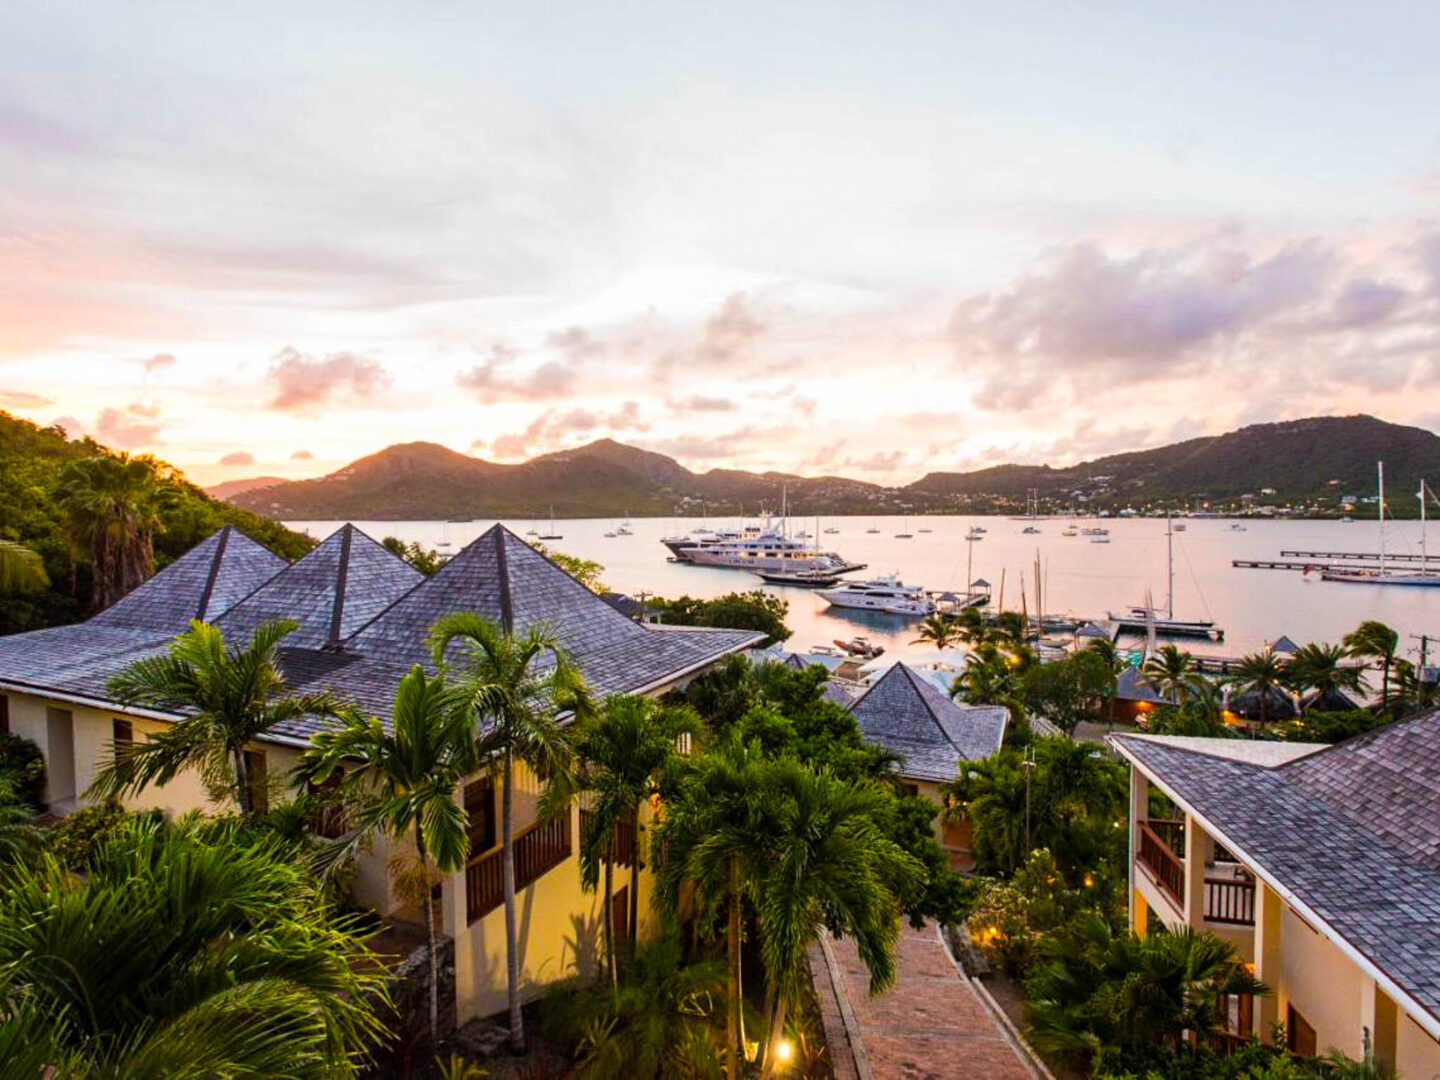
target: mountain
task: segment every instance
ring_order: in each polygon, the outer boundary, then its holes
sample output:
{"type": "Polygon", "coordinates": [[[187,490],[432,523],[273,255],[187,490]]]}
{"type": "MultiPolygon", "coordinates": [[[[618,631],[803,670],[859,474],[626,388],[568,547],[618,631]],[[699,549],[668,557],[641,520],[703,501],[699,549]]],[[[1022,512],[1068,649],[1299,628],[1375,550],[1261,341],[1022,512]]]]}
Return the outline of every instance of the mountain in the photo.
{"type": "Polygon", "coordinates": [[[205,493],[212,498],[226,500],[234,496],[253,490],[286,482],[282,477],[256,477],[223,482],[204,489],[205,493]]]}
{"type": "Polygon", "coordinates": [[[754,473],[723,468],[696,474],[667,456],[606,439],[513,465],[493,464],[425,441],[391,446],[321,478],[236,488],[227,498],[235,504],[269,516],[292,520],[544,517],[551,511],[562,517],[638,515],[753,513],[762,505],[778,510],[784,492],[796,515],[941,511],[1004,511],[1024,506],[1028,491],[1036,490],[1046,511],[1080,505],[1096,509],[1185,504],[1198,497],[1223,507],[1250,493],[1263,503],[1312,505],[1336,513],[1340,494],[1373,494],[1375,461],[1384,460],[1393,482],[1389,500],[1397,512],[1415,512],[1414,488],[1422,475],[1440,483],[1440,437],[1422,429],[1391,424],[1368,416],[1318,418],[1251,426],[1223,435],[1193,439],[1157,449],[1111,455],[1068,467],[1008,464],[969,472],[933,472],[905,487],[885,487],[841,477],[806,478],[780,472],[754,473]]]}
{"type": "Polygon", "coordinates": [[[1194,439],[1156,449],[1111,455],[1063,469],[1009,465],[968,473],[931,473],[908,487],[911,492],[934,497],[985,494],[1023,498],[1027,489],[1036,488],[1041,498],[1062,501],[1076,493],[1091,495],[1102,489],[1123,500],[1204,498],[1221,501],[1273,489],[1277,496],[1262,496],[1263,501],[1280,502],[1342,494],[1371,495],[1376,487],[1376,461],[1384,461],[1391,484],[1386,499],[1398,510],[1414,510],[1419,478],[1440,477],[1440,437],[1425,429],[1396,425],[1363,415],[1346,417],[1322,417],[1249,426],[1228,434],[1194,439]]]}

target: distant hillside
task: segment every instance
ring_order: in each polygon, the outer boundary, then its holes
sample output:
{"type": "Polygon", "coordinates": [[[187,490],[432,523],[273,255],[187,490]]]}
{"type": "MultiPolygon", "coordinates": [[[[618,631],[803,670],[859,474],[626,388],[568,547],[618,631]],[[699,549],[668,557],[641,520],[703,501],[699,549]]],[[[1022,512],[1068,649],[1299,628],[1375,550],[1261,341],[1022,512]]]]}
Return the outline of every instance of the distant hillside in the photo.
{"type": "Polygon", "coordinates": [[[213,499],[227,500],[234,496],[253,490],[286,482],[282,477],[257,477],[223,482],[204,489],[205,493],[213,499]]]}
{"type": "Polygon", "coordinates": [[[792,505],[811,514],[866,507],[885,490],[875,485],[834,478],[810,479],[776,473],[761,475],[720,469],[697,475],[668,457],[606,439],[515,465],[500,465],[464,455],[432,443],[409,443],[389,447],[318,479],[278,484],[231,495],[232,502],[270,516],[289,519],[401,519],[548,515],[552,506],[557,516],[669,515],[681,508],[700,514],[703,505],[716,512],[755,512],[762,502],[777,509],[787,485],[792,505]]]}
{"type": "Polygon", "coordinates": [[[1377,461],[1383,460],[1390,480],[1387,501],[1397,512],[1418,513],[1415,493],[1421,476],[1440,484],[1440,436],[1419,428],[1391,424],[1368,416],[1316,418],[1251,426],[1223,435],[1194,439],[1157,449],[1112,455],[1067,468],[1007,466],[967,473],[930,473],[908,489],[931,496],[983,493],[1023,498],[1026,490],[1035,487],[1041,496],[1062,501],[1075,493],[1094,494],[1099,487],[1127,500],[1204,498],[1222,501],[1271,489],[1284,500],[1351,494],[1374,495],[1377,461]]]}
{"type": "MultiPolygon", "coordinates": [[[[0,537],[26,544],[41,555],[52,586],[38,594],[0,596],[0,634],[75,621],[91,613],[85,609],[90,593],[90,564],[88,555],[71,544],[56,493],[62,470],[72,460],[112,452],[90,439],[69,440],[59,427],[43,428],[0,410],[0,537]]],[[[232,504],[213,499],[178,476],[166,483],[154,539],[156,565],[163,568],[227,522],[286,558],[295,559],[314,546],[312,539],[232,504]]]]}
{"type": "Polygon", "coordinates": [[[1384,460],[1393,483],[1389,500],[1396,513],[1416,513],[1414,491],[1421,475],[1440,485],[1440,437],[1421,429],[1358,416],[1255,425],[1224,435],[1195,439],[1157,449],[1112,455],[1066,468],[1009,464],[966,473],[934,472],[908,486],[889,488],[841,477],[804,478],[788,474],[718,469],[696,474],[666,456],[606,439],[511,466],[496,464],[423,442],[394,445],[318,479],[250,487],[227,496],[236,504],[273,517],[289,519],[403,519],[497,517],[577,516],[666,515],[681,513],[755,513],[762,504],[776,510],[786,489],[792,511],[801,515],[959,510],[1007,512],[1024,506],[1028,491],[1035,488],[1046,511],[1078,506],[1099,509],[1187,504],[1196,497],[1226,507],[1250,493],[1262,504],[1318,506],[1320,512],[1336,512],[1340,494],[1372,495],[1375,461],[1384,460]]]}

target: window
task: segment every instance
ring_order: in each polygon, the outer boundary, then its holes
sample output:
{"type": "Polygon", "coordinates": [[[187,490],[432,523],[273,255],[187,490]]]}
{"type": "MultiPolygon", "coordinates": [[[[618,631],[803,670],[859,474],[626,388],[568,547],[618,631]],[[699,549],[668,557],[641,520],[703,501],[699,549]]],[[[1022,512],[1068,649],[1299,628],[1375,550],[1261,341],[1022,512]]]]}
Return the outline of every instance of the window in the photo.
{"type": "Polygon", "coordinates": [[[6,695],[0,695],[0,734],[10,734],[9,700],[6,695]]]}
{"type": "Polygon", "coordinates": [[[246,750],[243,755],[247,777],[250,800],[254,814],[262,814],[268,812],[268,783],[266,753],[260,750],[246,750]]]}
{"type": "Polygon", "coordinates": [[[1287,1048],[1294,1054],[1304,1057],[1312,1057],[1316,1055],[1317,1043],[1315,1030],[1291,1004],[1287,1010],[1287,1048]]]}
{"type": "Polygon", "coordinates": [[[134,742],[133,722],[115,717],[112,721],[112,744],[115,758],[118,763],[121,759],[124,749],[134,742]]]}
{"type": "Polygon", "coordinates": [[[469,838],[469,857],[473,859],[494,847],[496,842],[496,820],[493,782],[488,777],[467,784],[464,789],[464,805],[467,817],[467,834],[469,838]]]}
{"type": "Polygon", "coordinates": [[[319,800],[320,805],[311,825],[316,834],[322,837],[334,839],[343,836],[348,830],[348,817],[344,803],[337,798],[345,773],[343,767],[338,767],[320,784],[307,784],[307,792],[319,800]]]}
{"type": "Polygon", "coordinates": [[[919,797],[919,788],[917,784],[911,783],[902,783],[901,787],[907,797],[919,797]]]}

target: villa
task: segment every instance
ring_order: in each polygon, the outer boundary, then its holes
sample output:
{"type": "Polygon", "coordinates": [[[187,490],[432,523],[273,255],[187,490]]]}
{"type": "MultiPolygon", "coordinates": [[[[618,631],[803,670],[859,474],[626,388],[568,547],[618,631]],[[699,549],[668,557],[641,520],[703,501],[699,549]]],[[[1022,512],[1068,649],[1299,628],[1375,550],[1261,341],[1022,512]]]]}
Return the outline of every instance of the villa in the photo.
{"type": "MultiPolygon", "coordinates": [[[[437,617],[452,611],[475,611],[510,630],[544,622],[559,631],[596,696],[618,693],[654,695],[680,687],[730,654],[750,649],[764,636],[755,632],[656,626],[636,622],[584,587],[512,533],[497,524],[427,579],[352,525],[344,525],[293,566],[227,526],[110,608],[84,623],[0,638],[0,726],[39,744],[47,760],[47,804],[61,814],[87,805],[85,792],[116,742],[131,740],[183,719],[179,713],[122,707],[108,696],[107,680],[136,660],[162,654],[192,618],[213,622],[233,641],[242,641],[263,621],[284,617],[299,624],[277,652],[288,687],[297,692],[328,690],[388,722],[396,683],[414,663],[433,667],[424,638],[437,617]]],[[[526,995],[595,961],[601,918],[612,917],[623,927],[626,905],[622,889],[608,914],[600,897],[582,890],[577,851],[579,807],[545,827],[537,824],[538,783],[522,768],[516,778],[516,855],[522,979],[526,995]]],[[[495,792],[486,776],[476,776],[463,789],[472,840],[470,863],[443,882],[439,890],[442,927],[455,944],[456,1010],[460,1022],[502,1010],[506,1000],[505,945],[495,792]]],[[[284,782],[322,721],[310,717],[278,728],[246,751],[257,798],[284,782]]],[[[412,916],[386,873],[391,847],[378,839],[372,852],[361,856],[355,888],[357,899],[386,916],[412,916]]],[[[179,814],[195,809],[218,810],[198,775],[190,772],[127,801],[127,805],[179,814]]],[[[648,920],[652,876],[641,876],[640,919],[648,920]]],[[[635,837],[622,858],[635,859],[635,837]]]]}
{"type": "Polygon", "coordinates": [[[1358,1059],[1367,1052],[1411,1079],[1440,1075],[1440,717],[1437,710],[1332,746],[1226,739],[1115,735],[1109,742],[1131,765],[1129,888],[1131,925],[1141,935],[1153,926],[1204,928],[1231,942],[1271,992],[1257,999],[1237,998],[1228,1001],[1229,1034],[1237,1038],[1254,1033],[1268,1041],[1278,1021],[1292,1050],[1307,1056],[1336,1049],[1358,1059]]]}
{"type": "MultiPolygon", "coordinates": [[[[865,739],[903,756],[900,775],[911,793],[921,795],[942,806],[946,803],[939,790],[941,784],[956,779],[964,762],[987,758],[1000,749],[1009,717],[1008,709],[998,706],[973,706],[957,704],[927,679],[904,663],[893,664],[851,707],[865,739]]],[[[946,823],[937,821],[937,837],[949,856],[951,868],[965,872],[974,868],[969,822],[946,823]]]]}

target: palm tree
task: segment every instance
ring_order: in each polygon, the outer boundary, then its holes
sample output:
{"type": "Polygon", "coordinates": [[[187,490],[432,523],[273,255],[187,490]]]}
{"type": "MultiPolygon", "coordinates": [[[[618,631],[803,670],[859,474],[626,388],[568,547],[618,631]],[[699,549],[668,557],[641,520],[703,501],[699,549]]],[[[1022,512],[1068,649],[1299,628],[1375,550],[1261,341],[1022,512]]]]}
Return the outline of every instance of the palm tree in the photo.
{"type": "Polygon", "coordinates": [[[94,610],[105,609],[145,581],[154,572],[153,533],[157,525],[161,494],[160,474],[156,461],[148,456],[121,455],[99,455],[72,461],[60,472],[58,503],[67,520],[67,528],[73,544],[89,553],[93,572],[91,605],[94,610]]]}
{"type": "Polygon", "coordinates": [[[1171,644],[1165,644],[1145,660],[1141,669],[1142,678],[1164,698],[1182,707],[1188,699],[1194,683],[1199,678],[1192,654],[1171,644]]]}
{"type": "Polygon", "coordinates": [[[924,620],[912,644],[932,644],[939,650],[944,650],[954,645],[960,638],[960,630],[954,623],[938,613],[933,613],[924,620]]]}
{"type": "Polygon", "coordinates": [[[966,655],[964,669],[955,682],[951,697],[957,697],[969,704],[1002,704],[1018,699],[1020,688],[1013,659],[1003,653],[993,644],[983,643],[966,655]]]}
{"type": "Polygon", "coordinates": [[[1364,669],[1342,663],[1349,655],[1343,646],[1311,643],[1297,649],[1291,656],[1286,666],[1288,685],[1298,693],[1309,689],[1316,692],[1315,700],[1324,701],[1337,694],[1361,692],[1364,688],[1364,669]]]}
{"type": "MultiPolygon", "coordinates": [[[[617,836],[623,825],[634,839],[630,863],[627,955],[634,958],[638,933],[639,874],[642,849],[640,842],[640,808],[657,790],[657,779],[676,757],[678,741],[683,734],[698,734],[698,720],[688,708],[666,707],[647,697],[615,695],[608,699],[597,716],[579,725],[576,735],[577,765],[574,787],[590,796],[590,827],[580,834],[580,862],[584,887],[596,888],[603,863],[605,917],[602,922],[610,979],[616,980],[615,943],[611,941],[610,907],[617,836]]],[[[561,793],[561,785],[551,785],[552,792],[561,793]]]]}
{"type": "Polygon", "coordinates": [[[1109,727],[1113,730],[1115,721],[1115,711],[1119,677],[1129,665],[1127,660],[1119,651],[1112,640],[1105,638],[1093,638],[1085,648],[1100,657],[1104,668],[1108,673],[1108,685],[1106,694],[1108,722],[1109,727]]]}
{"type": "Polygon", "coordinates": [[[430,1029],[432,1043],[438,1039],[438,974],[430,870],[450,874],[464,867],[469,857],[466,812],[456,793],[467,777],[479,768],[474,728],[456,693],[446,688],[442,676],[430,680],[418,664],[397,684],[389,732],[380,721],[348,711],[341,716],[342,726],[316,734],[297,771],[298,778],[319,785],[343,766],[347,771],[342,784],[349,799],[357,808],[350,847],[379,831],[401,842],[412,836],[425,879],[424,910],[429,967],[430,1029]]]}
{"type": "Polygon", "coordinates": [[[1381,710],[1389,709],[1390,674],[1399,642],[1398,632],[1376,620],[1366,620],[1343,638],[1343,644],[1350,656],[1378,661],[1382,668],[1381,710]]]}
{"type": "Polygon", "coordinates": [[[694,762],[652,839],[652,852],[658,863],[656,902],[667,917],[678,918],[684,884],[693,883],[702,918],[723,911],[726,916],[727,987],[726,1070],[729,1080],[739,1079],[744,1057],[743,1002],[741,964],[741,934],[745,899],[755,900],[772,838],[765,758],[758,744],[746,745],[731,737],[694,762]]]}
{"type": "Polygon", "coordinates": [[[1285,687],[1287,679],[1286,661],[1267,646],[1262,651],[1242,657],[1227,677],[1229,684],[1241,695],[1254,695],[1258,698],[1259,715],[1258,719],[1262,728],[1268,723],[1273,694],[1285,687]]]}
{"type": "Polygon", "coordinates": [[[255,815],[252,784],[244,749],[280,724],[307,716],[334,716],[339,704],[329,693],[288,695],[275,659],[277,645],[299,625],[282,619],[259,625],[248,643],[228,647],[218,627],[192,619],[188,630],[173,640],[167,654],[137,660],[109,681],[109,691],[122,706],[142,705],[180,712],[186,716],[142,742],[117,743],[112,761],[101,768],[87,794],[96,799],[137,794],[153,783],[164,785],[184,769],[196,767],[214,797],[232,797],[246,820],[255,815]]]}
{"type": "Polygon", "coordinates": [[[983,616],[978,608],[972,606],[961,609],[953,627],[957,640],[963,643],[976,646],[988,638],[988,629],[983,616]]]}
{"type": "Polygon", "coordinates": [[[687,699],[706,721],[718,728],[722,728],[742,717],[758,697],[758,683],[755,666],[742,654],[732,654],[713,669],[692,682],[686,692],[687,699]]]}
{"type": "Polygon", "coordinates": [[[519,1054],[525,1046],[519,983],[519,953],[516,924],[513,793],[515,764],[522,763],[545,784],[567,781],[574,758],[571,734],[559,719],[567,711],[583,718],[592,710],[583,678],[555,631],[539,624],[520,632],[504,629],[475,612],[453,612],[438,619],[428,636],[437,665],[442,666],[452,645],[460,646],[463,653],[458,664],[459,685],[478,738],[478,757],[500,773],[502,792],[502,866],[507,953],[507,983],[511,1047],[519,1054]]]}
{"type": "Polygon", "coordinates": [[[926,876],[922,865],[885,835],[879,824],[889,797],[876,785],[849,783],[811,772],[792,760],[772,763],[766,788],[773,799],[770,864],[758,891],[761,952],[769,983],[766,995],[770,1010],[761,1078],[774,1075],[787,1009],[802,994],[806,949],[825,928],[852,939],[870,974],[870,994],[879,994],[893,985],[900,906],[897,897],[914,888],[926,876]]]}
{"type": "Polygon", "coordinates": [[[1023,864],[1028,854],[1027,845],[1026,781],[1018,753],[1002,751],[983,760],[963,763],[960,775],[954,780],[942,785],[940,790],[945,802],[945,819],[952,823],[968,820],[971,826],[973,855],[979,872],[999,872],[1007,877],[1023,864]]]}
{"type": "MultiPolygon", "coordinates": [[[[0,870],[0,971],[4,971],[5,1031],[21,1030],[20,1061],[56,1065],[59,1076],[174,1076],[178,1077],[259,1076],[321,1077],[354,1076],[384,1029],[375,1014],[387,1001],[382,967],[365,948],[355,920],[334,914],[316,881],[279,838],[247,839],[235,824],[191,819],[174,826],[150,817],[132,819],[100,843],[81,876],[46,854],[38,870],[14,865],[0,870]]],[[[50,1071],[24,1068],[8,1055],[0,1034],[0,1054],[10,1075],[50,1075],[50,1071]]]]}
{"type": "Polygon", "coordinates": [[[0,594],[36,592],[48,586],[49,580],[40,555],[30,548],[10,540],[0,539],[0,594]]]}

